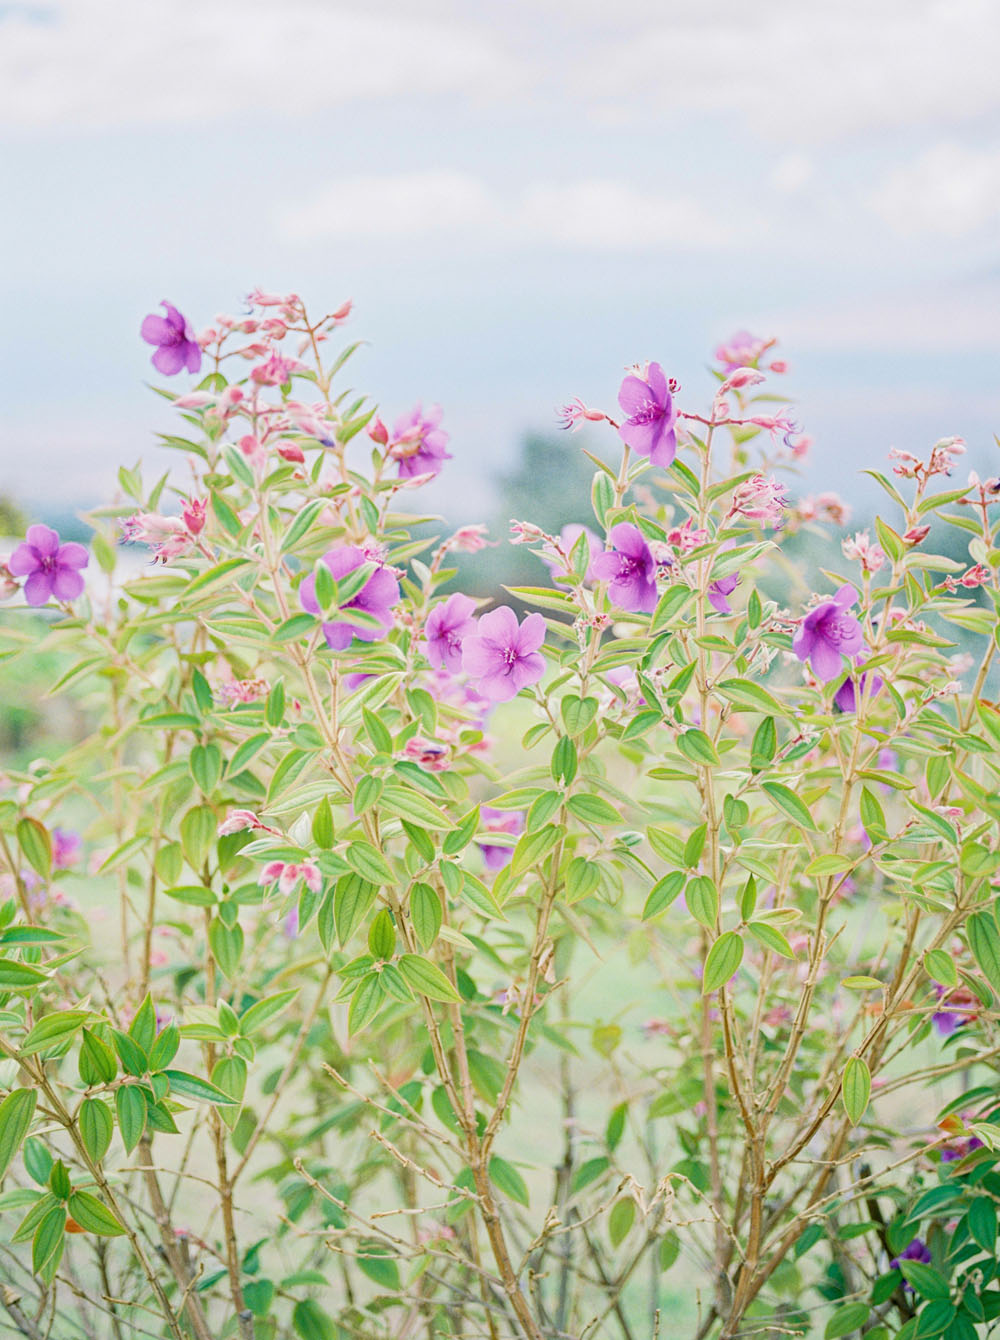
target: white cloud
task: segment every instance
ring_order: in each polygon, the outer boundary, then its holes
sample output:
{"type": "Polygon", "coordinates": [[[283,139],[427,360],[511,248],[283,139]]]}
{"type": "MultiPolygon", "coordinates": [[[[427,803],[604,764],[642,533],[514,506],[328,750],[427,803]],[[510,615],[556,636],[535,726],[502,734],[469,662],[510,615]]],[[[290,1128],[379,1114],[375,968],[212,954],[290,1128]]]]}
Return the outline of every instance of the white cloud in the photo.
{"type": "Polygon", "coordinates": [[[573,72],[577,94],[632,108],[635,118],[651,113],[715,114],[739,128],[791,143],[819,143],[852,134],[910,126],[959,124],[1000,108],[995,56],[1000,33],[1000,10],[992,0],[844,0],[836,5],[803,4],[801,0],[771,0],[764,6],[721,0],[692,5],[686,0],[667,0],[662,21],[631,24],[627,37],[595,46],[573,72]]]}
{"type": "Polygon", "coordinates": [[[405,13],[379,16],[359,8],[331,6],[326,0],[93,0],[33,1],[0,13],[0,126],[88,129],[135,124],[190,123],[259,111],[299,116],[354,99],[462,92],[470,96],[513,95],[519,80],[516,64],[502,52],[502,44],[459,24],[425,21],[405,13]]]}
{"type": "Polygon", "coordinates": [[[913,162],[896,169],[872,195],[870,202],[875,211],[896,231],[905,235],[931,234],[956,238],[967,237],[1000,222],[1000,149],[984,150],[951,143],[943,143],[934,147],[913,162]]]}
{"type": "MultiPolygon", "coordinates": [[[[306,242],[352,238],[413,238],[461,233],[464,238],[522,245],[550,244],[583,250],[609,252],[653,251],[671,247],[700,249],[722,247],[735,238],[727,224],[691,196],[661,196],[615,180],[589,179],[570,183],[529,185],[515,192],[492,189],[477,177],[459,172],[429,171],[420,173],[346,178],[325,188],[314,199],[282,209],[277,218],[278,230],[285,241],[306,242]]],[[[747,222],[741,221],[740,239],[747,240],[747,222]]]]}
{"type": "Polygon", "coordinates": [[[892,293],[830,304],[815,303],[811,308],[773,311],[750,323],[752,327],[776,333],[792,359],[796,347],[809,351],[832,352],[874,350],[901,354],[973,354],[1000,344],[1000,287],[994,280],[948,291],[933,288],[911,293],[892,293]]]}

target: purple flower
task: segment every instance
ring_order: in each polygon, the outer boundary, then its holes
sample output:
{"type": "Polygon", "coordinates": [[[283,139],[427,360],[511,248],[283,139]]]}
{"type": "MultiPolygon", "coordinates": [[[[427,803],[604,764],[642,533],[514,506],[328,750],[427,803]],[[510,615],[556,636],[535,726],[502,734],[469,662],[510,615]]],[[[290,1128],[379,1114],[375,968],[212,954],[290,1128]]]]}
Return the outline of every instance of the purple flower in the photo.
{"type": "Polygon", "coordinates": [[[447,601],[434,607],[427,618],[425,630],[428,645],[427,656],[432,665],[457,673],[462,669],[462,639],[475,632],[477,625],[473,616],[477,603],[465,594],[456,593],[450,596],[447,601]]]}
{"type": "MultiPolygon", "coordinates": [[[[393,622],[391,610],[401,597],[397,579],[389,569],[380,565],[357,594],[339,608],[343,611],[355,609],[373,615],[382,625],[381,629],[344,622],[325,622],[322,626],[327,645],[333,650],[341,650],[347,647],[354,636],[368,642],[376,640],[391,629],[393,622]]],[[[336,581],[373,560],[364,550],[355,546],[344,545],[329,549],[322,559],[336,581]]],[[[321,613],[315,593],[315,576],[311,574],[301,583],[300,600],[304,610],[317,615],[321,613]]]]}
{"type": "Polygon", "coordinates": [[[52,832],[52,863],[54,869],[67,869],[78,861],[82,853],[82,840],[79,834],[72,831],[55,828],[52,832]]]}
{"type": "Polygon", "coordinates": [[[145,317],[141,327],[141,336],[147,343],[158,346],[150,361],[163,375],[175,375],[186,367],[189,372],[197,373],[201,365],[201,351],[192,328],[184,316],[168,302],[162,301],[160,305],[166,309],[166,318],[151,313],[145,317]]]}
{"type": "Polygon", "coordinates": [[[56,531],[42,524],[35,524],[28,528],[25,541],[16,548],[8,561],[9,571],[14,575],[28,577],[23,589],[27,604],[34,606],[43,606],[53,594],[59,600],[70,600],[80,595],[84,588],[84,580],[80,570],[88,566],[89,554],[84,545],[76,542],[60,543],[60,537],[56,531]]]}
{"type": "MultiPolygon", "coordinates": [[[[485,831],[515,836],[524,831],[524,817],[520,812],[514,811],[504,812],[485,805],[479,810],[485,831]]],[[[513,847],[478,843],[486,867],[493,872],[502,869],[510,862],[513,852],[513,847]]]]}
{"type": "Polygon", "coordinates": [[[842,656],[854,657],[862,650],[863,644],[861,625],[855,616],[848,612],[857,600],[857,593],[852,586],[846,584],[838,590],[833,599],[822,603],[805,616],[793,640],[793,650],[800,661],[809,661],[814,674],[825,683],[834,679],[842,670],[842,656]]]}
{"type": "MultiPolygon", "coordinates": [[[[857,685],[853,676],[848,675],[835,693],[833,701],[840,712],[847,713],[855,712],[857,707],[857,685]]],[[[867,690],[869,700],[879,694],[884,686],[884,681],[880,676],[872,674],[871,679],[871,685],[868,689],[869,674],[865,673],[860,676],[859,686],[863,696],[867,690]]]]}
{"type": "Polygon", "coordinates": [[[618,398],[620,406],[627,416],[619,431],[623,441],[640,455],[648,457],[655,466],[668,467],[675,458],[677,443],[675,428],[678,414],[674,407],[670,390],[660,364],[650,362],[643,375],[632,372],[622,381],[618,398]]]}
{"type": "Polygon", "coordinates": [[[398,418],[394,426],[393,441],[389,449],[389,455],[399,463],[399,477],[411,477],[427,474],[437,475],[440,471],[444,460],[452,458],[446,450],[450,435],[439,428],[443,412],[440,406],[432,406],[425,416],[419,403],[414,409],[398,418]]]}
{"type": "Polygon", "coordinates": [[[730,615],[734,612],[727,598],[735,589],[739,581],[739,574],[732,574],[712,582],[708,587],[707,594],[709,602],[718,613],[725,615],[730,615]]]}
{"type": "MultiPolygon", "coordinates": [[[[933,1258],[929,1249],[921,1239],[915,1238],[899,1255],[890,1261],[890,1268],[898,1269],[900,1261],[914,1261],[929,1264],[933,1258]]],[[[912,1287],[907,1284],[906,1288],[912,1287]]]]}
{"type": "Polygon", "coordinates": [[[463,643],[462,660],[463,668],[476,683],[477,690],[490,700],[499,702],[512,699],[523,688],[540,680],[545,672],[545,661],[539,650],[545,639],[545,621],[539,613],[532,613],[519,625],[514,611],[509,606],[502,606],[479,618],[476,635],[467,636],[463,643]]]}
{"type": "Polygon", "coordinates": [[[657,566],[650,548],[640,530],[630,523],[620,523],[611,529],[607,536],[613,548],[596,556],[591,563],[592,576],[599,581],[608,581],[611,599],[622,608],[634,612],[653,612],[657,602],[656,574],[657,566]]]}

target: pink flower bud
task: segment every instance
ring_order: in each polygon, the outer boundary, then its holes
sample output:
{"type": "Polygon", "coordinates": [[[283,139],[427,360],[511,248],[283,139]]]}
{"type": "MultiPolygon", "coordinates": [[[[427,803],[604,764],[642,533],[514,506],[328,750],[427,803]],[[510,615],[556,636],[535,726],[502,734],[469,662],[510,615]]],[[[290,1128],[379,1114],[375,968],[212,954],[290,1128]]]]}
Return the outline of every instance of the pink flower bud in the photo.
{"type": "Polygon", "coordinates": [[[219,837],[250,829],[262,827],[259,819],[253,812],[243,809],[238,809],[231,812],[218,826],[217,833],[219,837]]]}
{"type": "Polygon", "coordinates": [[[368,428],[368,434],[372,441],[381,446],[387,445],[389,438],[388,429],[379,416],[376,416],[368,428]]]}
{"type": "Polygon", "coordinates": [[[929,524],[923,524],[911,527],[906,531],[902,537],[907,544],[914,545],[921,543],[929,533],[931,528],[929,524]]]}
{"type": "Polygon", "coordinates": [[[285,461],[293,463],[304,463],[305,457],[301,447],[297,444],[292,443],[288,443],[278,447],[277,452],[285,461]]]}

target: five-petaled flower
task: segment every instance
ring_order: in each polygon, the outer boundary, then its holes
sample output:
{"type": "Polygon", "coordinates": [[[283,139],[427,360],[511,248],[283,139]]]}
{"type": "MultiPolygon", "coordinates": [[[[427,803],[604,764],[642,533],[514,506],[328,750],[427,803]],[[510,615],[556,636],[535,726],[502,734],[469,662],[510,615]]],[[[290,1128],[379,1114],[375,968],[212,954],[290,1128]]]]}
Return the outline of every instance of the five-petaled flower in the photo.
{"type": "Polygon", "coordinates": [[[651,549],[638,527],[630,523],[619,523],[608,532],[608,539],[612,548],[594,557],[589,568],[595,580],[609,582],[609,594],[612,600],[622,608],[631,612],[653,612],[657,602],[656,572],[657,565],[651,549]]]}
{"type": "Polygon", "coordinates": [[[458,674],[462,667],[462,644],[465,637],[476,632],[477,625],[474,616],[476,601],[462,593],[454,593],[444,602],[434,607],[427,618],[425,629],[427,644],[427,656],[432,665],[458,674]]]}
{"type": "MultiPolygon", "coordinates": [[[[391,629],[393,624],[392,609],[401,596],[397,578],[389,568],[378,565],[359,592],[340,607],[341,613],[355,609],[375,617],[381,627],[374,628],[366,624],[355,624],[348,620],[322,623],[322,627],[328,647],[335,650],[345,649],[354,637],[370,642],[378,639],[391,629]]],[[[360,547],[344,545],[329,549],[322,560],[335,580],[340,580],[373,559],[360,547]]],[[[321,612],[315,593],[316,577],[312,573],[301,583],[300,600],[304,610],[317,615],[321,612]]]]}
{"type": "Polygon", "coordinates": [[[862,626],[849,609],[857,602],[857,591],[846,583],[837,592],[832,600],[824,601],[805,616],[793,640],[793,650],[800,661],[809,661],[813,673],[824,682],[829,682],[842,671],[842,656],[855,657],[863,648],[862,626]]]}
{"type": "Polygon", "coordinates": [[[14,550],[7,563],[8,570],[15,576],[26,577],[23,590],[26,602],[35,607],[44,605],[53,594],[58,600],[70,600],[79,596],[85,587],[81,571],[89,563],[89,555],[85,545],[75,542],[61,543],[57,532],[44,524],[34,524],[27,529],[25,541],[14,550]]]}
{"type": "Polygon", "coordinates": [[[545,672],[545,658],[539,653],[545,639],[545,620],[539,613],[529,614],[520,625],[514,610],[507,606],[502,606],[479,618],[475,635],[466,636],[463,641],[462,666],[474,681],[479,692],[489,700],[497,702],[510,700],[522,689],[539,681],[545,672]]]}
{"type": "Polygon", "coordinates": [[[154,366],[164,375],[174,375],[186,368],[189,372],[196,373],[200,370],[202,354],[193,330],[184,316],[170,303],[162,301],[160,305],[166,309],[166,318],[152,313],[145,317],[141,327],[141,336],[147,343],[158,346],[151,359],[154,366]]]}
{"type": "Polygon", "coordinates": [[[629,373],[621,384],[618,400],[627,417],[618,430],[624,442],[641,456],[648,457],[652,464],[666,468],[674,460],[677,444],[675,427],[678,415],[669,386],[660,364],[653,362],[640,374],[637,370],[629,373]]]}
{"type": "Polygon", "coordinates": [[[449,434],[439,427],[443,412],[440,406],[432,406],[425,415],[419,403],[415,408],[397,419],[388,453],[390,457],[398,462],[398,474],[402,478],[439,474],[444,462],[452,457],[446,450],[449,434]]]}

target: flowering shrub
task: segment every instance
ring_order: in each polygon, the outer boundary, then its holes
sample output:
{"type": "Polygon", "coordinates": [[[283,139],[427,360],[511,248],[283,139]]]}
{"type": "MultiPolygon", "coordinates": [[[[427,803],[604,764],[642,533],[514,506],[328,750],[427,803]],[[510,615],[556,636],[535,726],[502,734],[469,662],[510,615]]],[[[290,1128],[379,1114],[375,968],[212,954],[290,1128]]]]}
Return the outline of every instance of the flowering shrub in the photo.
{"type": "Polygon", "coordinates": [[[529,1337],[779,1334],[971,1338],[998,1316],[995,994],[1000,992],[998,706],[983,696],[996,648],[995,481],[941,489],[962,448],[951,439],[876,476],[898,513],[844,542],[844,562],[810,595],[782,547],[803,524],[847,518],[832,495],[792,504],[776,472],[796,466],[807,444],[762,382],[785,371],[769,343],[742,333],[718,352],[717,391],[701,415],[656,363],[629,371],[621,388],[622,423],[576,400],[563,414],[567,428],[606,423],[613,464],[595,459],[592,524],[552,535],[517,519],[512,538],[538,554],[539,583],[492,607],[453,588],[453,555],[483,550],[482,526],[430,538],[408,497],[450,460],[439,410],[402,412],[391,429],[342,380],[351,347],[332,347],[350,306],[314,320],[298,297],[254,293],[248,316],[222,318],[198,336],[174,306],[141,326],[160,373],[206,373],[173,401],[184,425],[162,442],[190,465],[183,485],[122,470],[124,502],[95,512],[89,551],[35,525],[6,562],[5,649],[58,648],[65,669],[50,692],[71,697],[90,726],[59,758],[10,771],[0,809],[0,1039],[3,1305],[12,1328],[28,1337],[529,1337]],[[928,551],[924,542],[948,522],[968,545],[968,564],[928,551]],[[116,541],[146,546],[150,561],[137,576],[120,573],[116,541]],[[975,647],[978,668],[964,689],[952,633],[975,647]]]}

